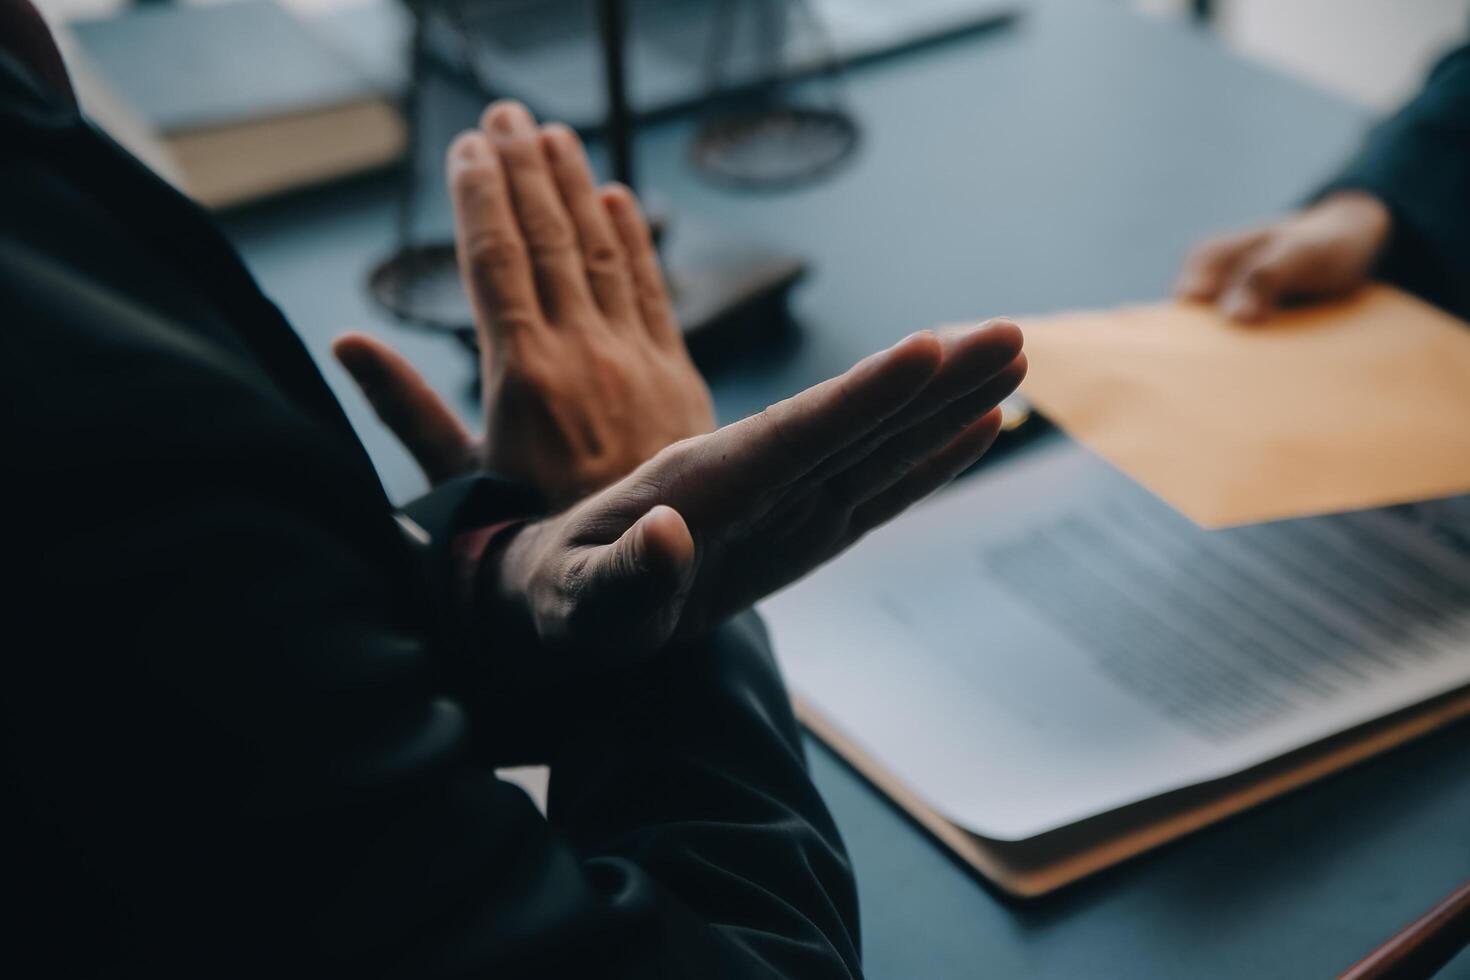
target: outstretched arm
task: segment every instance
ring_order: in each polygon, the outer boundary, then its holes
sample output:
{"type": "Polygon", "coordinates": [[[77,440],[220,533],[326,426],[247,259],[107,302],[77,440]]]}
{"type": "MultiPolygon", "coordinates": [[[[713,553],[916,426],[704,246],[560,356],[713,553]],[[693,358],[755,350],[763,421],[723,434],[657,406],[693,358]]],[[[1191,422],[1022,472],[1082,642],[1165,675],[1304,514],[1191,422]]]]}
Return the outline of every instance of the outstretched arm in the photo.
{"type": "Polygon", "coordinates": [[[1259,228],[1209,239],[1194,249],[1184,264],[1176,289],[1185,298],[1219,304],[1228,315],[1245,322],[1261,320],[1286,302],[1322,299],[1350,292],[1375,272],[1465,317],[1470,317],[1470,164],[1470,44],[1453,51],[1438,64],[1420,94],[1373,131],[1360,152],[1307,208],[1259,228]]]}
{"type": "Polygon", "coordinates": [[[1446,55],[1432,71],[1422,93],[1375,129],[1358,155],[1333,182],[1329,191],[1354,190],[1371,194],[1383,202],[1392,216],[1392,232],[1383,256],[1382,273],[1459,314],[1470,318],[1470,43],[1446,55]]]}
{"type": "MultiPolygon", "coordinates": [[[[550,824],[518,788],[500,781],[467,750],[472,731],[496,728],[489,698],[470,697],[463,657],[475,656],[474,682],[513,701],[518,649],[507,644],[458,649],[417,590],[418,577],[380,493],[336,436],[187,329],[38,254],[0,247],[0,277],[12,285],[0,373],[16,398],[5,409],[27,479],[18,487],[11,559],[29,573],[13,595],[13,635],[33,638],[0,658],[0,709],[7,804],[6,891],[26,898],[17,936],[43,950],[54,972],[88,974],[130,968],[158,976],[653,977],[851,977],[859,974],[854,889],[837,834],[807,775],[791,712],[758,628],[736,622],[563,702],[523,707],[563,713],[550,824]],[[74,366],[95,364],[82,408],[74,366]]],[[[619,637],[602,638],[612,658],[619,637]]]]}

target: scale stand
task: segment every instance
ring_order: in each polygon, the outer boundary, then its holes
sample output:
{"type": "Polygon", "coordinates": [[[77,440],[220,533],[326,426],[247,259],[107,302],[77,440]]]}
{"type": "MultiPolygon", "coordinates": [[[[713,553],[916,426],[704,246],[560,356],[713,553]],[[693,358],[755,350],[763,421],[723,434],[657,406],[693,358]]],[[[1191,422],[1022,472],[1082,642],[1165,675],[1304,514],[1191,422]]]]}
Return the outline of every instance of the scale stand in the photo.
{"type": "MultiPolygon", "coordinates": [[[[703,262],[671,263],[667,273],[676,314],[692,356],[705,367],[736,352],[779,337],[790,326],[789,291],[807,272],[802,259],[752,245],[724,248],[703,262]]],[[[603,52],[608,108],[606,131],[615,179],[636,189],[633,149],[633,122],[626,77],[626,8],[624,0],[599,0],[597,9],[603,52]]],[[[655,222],[656,239],[662,244],[668,221],[658,217],[655,222]]]]}

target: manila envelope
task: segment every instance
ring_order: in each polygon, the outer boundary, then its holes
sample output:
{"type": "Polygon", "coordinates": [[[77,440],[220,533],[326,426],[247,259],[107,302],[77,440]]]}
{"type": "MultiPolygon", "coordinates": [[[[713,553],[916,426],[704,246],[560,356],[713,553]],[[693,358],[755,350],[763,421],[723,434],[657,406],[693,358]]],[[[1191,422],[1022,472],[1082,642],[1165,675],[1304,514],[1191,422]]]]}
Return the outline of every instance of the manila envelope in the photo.
{"type": "Polygon", "coordinates": [[[1343,301],[1285,312],[1260,325],[1232,324],[1212,308],[1176,302],[1020,319],[1031,369],[1021,392],[1055,423],[1204,528],[1220,527],[1394,504],[1470,492],[1470,326],[1427,304],[1386,286],[1372,286],[1343,301]]]}

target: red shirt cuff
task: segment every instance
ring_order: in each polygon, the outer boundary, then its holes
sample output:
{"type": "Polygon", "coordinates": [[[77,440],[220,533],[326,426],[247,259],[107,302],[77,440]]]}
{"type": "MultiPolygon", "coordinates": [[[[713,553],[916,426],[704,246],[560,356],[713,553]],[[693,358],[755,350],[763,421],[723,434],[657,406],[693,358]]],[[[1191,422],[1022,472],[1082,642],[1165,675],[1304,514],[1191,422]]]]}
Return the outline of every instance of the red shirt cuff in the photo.
{"type": "Polygon", "coordinates": [[[484,555],[500,537],[527,523],[524,517],[499,522],[483,527],[457,532],[450,541],[450,553],[456,583],[462,599],[472,600],[475,594],[475,588],[480,568],[484,555]]]}

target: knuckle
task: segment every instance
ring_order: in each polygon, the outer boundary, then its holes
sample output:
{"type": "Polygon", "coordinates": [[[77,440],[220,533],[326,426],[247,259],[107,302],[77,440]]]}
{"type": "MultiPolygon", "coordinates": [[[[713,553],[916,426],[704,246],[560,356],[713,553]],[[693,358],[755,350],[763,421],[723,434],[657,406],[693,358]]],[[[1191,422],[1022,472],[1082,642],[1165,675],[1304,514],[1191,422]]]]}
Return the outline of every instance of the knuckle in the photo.
{"type": "Polygon", "coordinates": [[[619,274],[625,265],[622,250],[607,240],[590,243],[586,251],[585,259],[588,273],[605,276],[619,274]]]}
{"type": "Polygon", "coordinates": [[[522,231],[531,247],[533,253],[537,255],[549,254],[562,255],[574,248],[576,244],[575,235],[569,223],[558,215],[544,211],[535,211],[524,217],[522,223],[522,231]]]}
{"type": "Polygon", "coordinates": [[[1245,286],[1253,290],[1269,290],[1274,288],[1278,285],[1280,278],[1280,271],[1278,265],[1273,262],[1262,262],[1251,267],[1245,271],[1242,280],[1245,286]]]}
{"type": "Polygon", "coordinates": [[[472,267],[479,271],[495,273],[516,267],[524,262],[526,256],[524,246],[512,236],[496,230],[487,229],[466,234],[464,241],[465,257],[472,267]]]}
{"type": "Polygon", "coordinates": [[[536,625],[543,641],[555,649],[568,649],[585,630],[592,611],[584,599],[590,578],[586,555],[564,556],[547,582],[539,589],[535,606],[536,625]]]}
{"type": "Polygon", "coordinates": [[[555,241],[532,240],[528,245],[529,256],[532,263],[538,266],[554,266],[570,261],[575,254],[575,247],[567,243],[555,241]]]}
{"type": "Polygon", "coordinates": [[[701,451],[701,441],[697,436],[676,441],[666,446],[657,453],[655,458],[659,460],[660,469],[666,467],[675,472],[682,472],[691,468],[696,464],[701,451]]]}
{"type": "Polygon", "coordinates": [[[494,311],[493,315],[495,324],[505,334],[527,333],[539,326],[539,321],[528,312],[518,307],[503,306],[494,311]]]}

